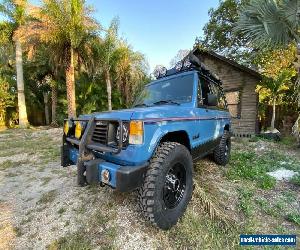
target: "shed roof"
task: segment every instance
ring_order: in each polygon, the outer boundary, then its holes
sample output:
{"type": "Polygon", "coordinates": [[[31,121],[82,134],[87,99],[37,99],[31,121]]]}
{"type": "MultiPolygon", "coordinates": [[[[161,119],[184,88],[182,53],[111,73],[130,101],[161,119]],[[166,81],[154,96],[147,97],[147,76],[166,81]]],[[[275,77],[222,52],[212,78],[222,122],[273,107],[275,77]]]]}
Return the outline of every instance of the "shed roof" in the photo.
{"type": "Polygon", "coordinates": [[[199,55],[209,55],[218,59],[228,64],[232,65],[232,66],[241,70],[259,79],[260,80],[262,79],[262,75],[258,72],[252,69],[242,65],[234,61],[216,53],[216,52],[209,50],[203,50],[197,47],[197,48],[194,49],[193,52],[196,56],[199,55]]]}

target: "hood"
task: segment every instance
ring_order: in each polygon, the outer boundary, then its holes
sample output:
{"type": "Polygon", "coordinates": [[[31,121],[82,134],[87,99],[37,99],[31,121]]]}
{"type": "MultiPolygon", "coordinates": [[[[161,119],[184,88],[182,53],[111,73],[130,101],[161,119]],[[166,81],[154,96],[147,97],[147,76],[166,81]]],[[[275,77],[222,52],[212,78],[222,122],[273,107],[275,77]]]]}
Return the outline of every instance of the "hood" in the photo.
{"type": "Polygon", "coordinates": [[[194,112],[190,105],[189,106],[183,105],[178,106],[176,105],[163,105],[159,106],[155,106],[142,108],[136,108],[117,110],[103,112],[99,112],[93,113],[89,115],[81,115],[80,118],[90,118],[92,114],[98,119],[104,118],[108,118],[126,120],[144,119],[155,118],[181,117],[187,117],[194,116],[194,112]]]}

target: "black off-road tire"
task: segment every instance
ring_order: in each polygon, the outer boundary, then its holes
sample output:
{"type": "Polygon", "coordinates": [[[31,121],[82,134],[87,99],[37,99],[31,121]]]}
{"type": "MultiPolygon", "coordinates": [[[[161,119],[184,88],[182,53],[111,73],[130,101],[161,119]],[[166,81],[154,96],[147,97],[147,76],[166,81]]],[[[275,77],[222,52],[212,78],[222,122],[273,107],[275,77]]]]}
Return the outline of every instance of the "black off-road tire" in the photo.
{"type": "Polygon", "coordinates": [[[190,200],[192,195],[193,185],[193,166],[191,154],[185,146],[175,142],[163,142],[157,149],[154,156],[152,158],[145,176],[144,182],[142,187],[138,189],[138,202],[144,216],[148,220],[154,225],[162,229],[167,230],[177,223],[178,219],[183,215],[190,200]],[[174,184],[171,192],[177,189],[176,194],[180,193],[179,197],[175,203],[174,207],[171,206],[169,200],[168,202],[169,196],[165,194],[170,190],[169,186],[171,182],[166,178],[171,176],[176,177],[172,174],[175,167],[178,176],[181,176],[177,179],[181,181],[180,188],[176,188],[174,184]],[[180,173],[185,172],[184,179],[180,173]]]}
{"type": "Polygon", "coordinates": [[[219,144],[215,149],[213,153],[213,158],[215,162],[219,165],[224,166],[229,162],[230,157],[231,143],[231,139],[230,132],[226,130],[225,129],[223,136],[222,136],[219,144]]]}

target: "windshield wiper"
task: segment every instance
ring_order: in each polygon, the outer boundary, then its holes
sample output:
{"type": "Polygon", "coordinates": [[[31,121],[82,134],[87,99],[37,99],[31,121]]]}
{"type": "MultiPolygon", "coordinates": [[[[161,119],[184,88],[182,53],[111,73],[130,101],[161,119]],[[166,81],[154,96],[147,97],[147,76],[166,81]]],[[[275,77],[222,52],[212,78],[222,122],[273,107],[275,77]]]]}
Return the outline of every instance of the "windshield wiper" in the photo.
{"type": "Polygon", "coordinates": [[[137,104],[132,107],[148,107],[150,106],[144,103],[139,103],[141,104],[137,104]]]}
{"type": "Polygon", "coordinates": [[[181,104],[177,102],[172,100],[159,100],[161,101],[154,102],[153,105],[166,104],[172,104],[179,105],[181,104]]]}

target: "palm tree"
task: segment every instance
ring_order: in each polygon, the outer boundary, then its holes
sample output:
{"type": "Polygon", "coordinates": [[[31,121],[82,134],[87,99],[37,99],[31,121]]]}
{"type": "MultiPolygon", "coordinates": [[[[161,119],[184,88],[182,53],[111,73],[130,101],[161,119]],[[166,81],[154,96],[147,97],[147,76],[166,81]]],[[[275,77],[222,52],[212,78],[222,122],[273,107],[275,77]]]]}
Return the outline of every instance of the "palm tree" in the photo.
{"type": "Polygon", "coordinates": [[[145,60],[144,55],[138,52],[133,51],[131,47],[124,41],[120,43],[120,44],[116,52],[115,62],[114,69],[115,80],[120,91],[125,98],[125,101],[127,106],[131,104],[133,100],[133,93],[135,93],[139,86],[143,81],[145,77],[148,66],[145,60]]]}
{"type": "Polygon", "coordinates": [[[113,69],[114,61],[117,57],[116,55],[119,42],[118,35],[118,25],[119,27],[118,19],[114,19],[111,23],[110,26],[106,32],[104,39],[101,42],[99,38],[96,42],[95,41],[93,55],[94,53],[94,60],[95,68],[99,73],[103,75],[106,83],[107,92],[108,110],[112,110],[112,100],[111,96],[112,92],[112,76],[111,76],[113,69]]]}
{"type": "Polygon", "coordinates": [[[297,55],[298,61],[294,64],[298,73],[298,77],[295,88],[296,96],[299,108],[300,106],[300,33],[300,1],[296,0],[284,0],[280,1],[274,0],[251,0],[250,3],[243,8],[240,13],[239,18],[236,24],[236,31],[240,31],[251,44],[256,47],[285,47],[292,43],[295,43],[297,48],[297,55]]]}
{"type": "Polygon", "coordinates": [[[99,25],[91,16],[91,10],[85,4],[85,0],[44,0],[42,6],[31,13],[35,20],[31,21],[22,31],[22,35],[33,44],[37,42],[46,44],[51,49],[53,54],[56,58],[56,63],[63,66],[65,71],[68,107],[68,117],[76,117],[75,84],[75,69],[76,63],[83,61],[82,52],[91,50],[89,41],[95,37],[99,29],[99,25]]]}
{"type": "Polygon", "coordinates": [[[0,12],[8,18],[5,26],[0,27],[5,29],[0,30],[7,35],[13,40],[15,47],[16,72],[17,79],[18,101],[19,126],[24,128],[28,126],[28,122],[26,106],[24,90],[23,66],[22,51],[22,45],[19,37],[17,33],[18,29],[22,27],[26,22],[28,17],[26,12],[27,4],[27,0],[6,0],[0,4],[0,12]]]}
{"type": "Polygon", "coordinates": [[[57,85],[56,81],[52,81],[51,84],[51,124],[49,124],[53,127],[57,127],[59,126],[58,124],[56,112],[57,110],[57,85]]]}

